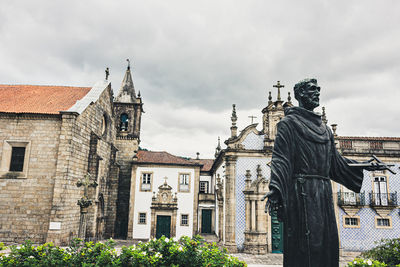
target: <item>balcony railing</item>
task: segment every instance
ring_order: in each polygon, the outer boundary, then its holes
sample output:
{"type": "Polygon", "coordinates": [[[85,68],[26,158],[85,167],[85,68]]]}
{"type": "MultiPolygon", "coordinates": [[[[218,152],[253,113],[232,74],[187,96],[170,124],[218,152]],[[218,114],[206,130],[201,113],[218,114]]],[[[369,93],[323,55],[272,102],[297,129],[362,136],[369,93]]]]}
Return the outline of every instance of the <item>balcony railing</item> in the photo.
{"type": "Polygon", "coordinates": [[[370,192],[369,195],[370,202],[370,206],[393,206],[397,206],[397,192],[391,193],[376,193],[370,192]]]}
{"type": "Polygon", "coordinates": [[[350,192],[338,192],[337,197],[338,195],[338,205],[341,206],[361,206],[365,205],[365,192],[360,193],[350,192]]]}

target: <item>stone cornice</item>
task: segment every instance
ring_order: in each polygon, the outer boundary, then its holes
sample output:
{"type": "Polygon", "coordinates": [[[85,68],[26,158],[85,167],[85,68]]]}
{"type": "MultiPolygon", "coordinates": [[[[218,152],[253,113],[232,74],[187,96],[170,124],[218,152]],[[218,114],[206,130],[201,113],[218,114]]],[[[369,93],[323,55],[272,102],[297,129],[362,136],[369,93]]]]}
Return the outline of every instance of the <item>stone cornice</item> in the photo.
{"type": "Polygon", "coordinates": [[[3,118],[8,118],[13,119],[17,118],[30,119],[54,119],[59,120],[61,119],[61,115],[59,114],[54,114],[36,113],[16,113],[4,112],[0,112],[0,117],[3,118]]]}

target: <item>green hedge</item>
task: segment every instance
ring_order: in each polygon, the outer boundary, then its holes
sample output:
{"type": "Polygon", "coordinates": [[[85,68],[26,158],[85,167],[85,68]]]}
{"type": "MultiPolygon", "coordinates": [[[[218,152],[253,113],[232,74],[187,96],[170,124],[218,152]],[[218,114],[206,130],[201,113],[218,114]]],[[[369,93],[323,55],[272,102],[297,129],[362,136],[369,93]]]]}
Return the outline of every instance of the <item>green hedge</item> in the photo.
{"type": "MultiPolygon", "coordinates": [[[[206,243],[201,237],[197,236],[193,238],[183,237],[180,240],[170,239],[164,237],[144,243],[139,241],[139,244],[128,247],[123,246],[119,254],[115,249],[115,242],[111,239],[103,243],[84,242],[79,239],[74,239],[70,247],[65,249],[57,247],[50,243],[35,247],[29,240],[20,246],[11,246],[9,255],[4,255],[0,254],[0,265],[3,266],[144,266],[232,266],[247,266],[244,262],[240,261],[236,258],[229,255],[225,249],[221,249],[214,243],[206,243]]],[[[0,243],[0,250],[4,250],[7,247],[0,243]]]]}

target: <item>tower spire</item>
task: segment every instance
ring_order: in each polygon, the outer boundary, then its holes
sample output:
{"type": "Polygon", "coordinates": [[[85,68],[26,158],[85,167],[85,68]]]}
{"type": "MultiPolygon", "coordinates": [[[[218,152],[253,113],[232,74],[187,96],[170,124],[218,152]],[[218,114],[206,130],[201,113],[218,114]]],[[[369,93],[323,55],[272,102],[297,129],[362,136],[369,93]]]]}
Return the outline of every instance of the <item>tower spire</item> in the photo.
{"type": "Polygon", "coordinates": [[[131,103],[135,103],[136,101],[136,97],[135,90],[134,86],[130,69],[130,61],[131,60],[127,59],[128,64],[126,72],[122,82],[121,85],[118,95],[116,98],[116,102],[131,103]]]}
{"type": "Polygon", "coordinates": [[[215,157],[217,158],[221,150],[220,139],[219,135],[218,137],[218,144],[216,148],[215,157]]]}

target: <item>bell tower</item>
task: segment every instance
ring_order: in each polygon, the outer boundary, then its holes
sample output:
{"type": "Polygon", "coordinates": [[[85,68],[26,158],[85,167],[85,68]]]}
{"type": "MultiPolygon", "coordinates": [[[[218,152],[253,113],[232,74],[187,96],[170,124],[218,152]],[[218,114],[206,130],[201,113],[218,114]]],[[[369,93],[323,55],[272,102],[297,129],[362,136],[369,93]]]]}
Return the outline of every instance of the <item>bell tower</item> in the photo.
{"type": "Polygon", "coordinates": [[[119,238],[127,238],[127,232],[129,213],[130,182],[132,169],[131,164],[132,158],[134,158],[138,150],[140,142],[141,114],[144,113],[142,100],[139,91],[137,96],[136,94],[131,73],[131,68],[129,59],[127,59],[128,65],[118,94],[114,101],[114,113],[117,129],[117,136],[116,145],[118,150],[117,157],[117,162],[120,166],[118,189],[117,212],[117,217],[115,227],[115,236],[119,238]]]}
{"type": "Polygon", "coordinates": [[[278,89],[278,92],[276,101],[272,101],[272,97],[271,92],[269,92],[268,103],[267,107],[262,110],[263,116],[263,122],[264,144],[264,149],[272,151],[277,128],[277,124],[284,116],[284,108],[293,106],[291,100],[290,91],[288,94],[287,102],[285,103],[281,98],[281,94],[280,89],[284,87],[284,85],[280,84],[280,81],[277,81],[277,84],[272,86],[278,89]]]}

